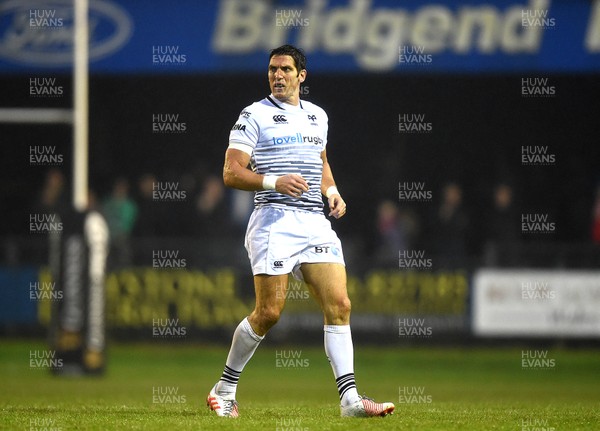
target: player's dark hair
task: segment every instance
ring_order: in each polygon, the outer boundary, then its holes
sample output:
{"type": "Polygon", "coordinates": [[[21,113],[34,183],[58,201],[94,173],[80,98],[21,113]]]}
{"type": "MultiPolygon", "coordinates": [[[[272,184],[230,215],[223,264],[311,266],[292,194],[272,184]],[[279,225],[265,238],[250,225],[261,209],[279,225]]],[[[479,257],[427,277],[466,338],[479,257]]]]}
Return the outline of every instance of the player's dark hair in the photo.
{"type": "Polygon", "coordinates": [[[306,57],[302,50],[291,45],[287,44],[274,49],[270,53],[269,60],[274,56],[288,55],[292,57],[294,61],[298,75],[302,70],[306,69],[306,57]]]}

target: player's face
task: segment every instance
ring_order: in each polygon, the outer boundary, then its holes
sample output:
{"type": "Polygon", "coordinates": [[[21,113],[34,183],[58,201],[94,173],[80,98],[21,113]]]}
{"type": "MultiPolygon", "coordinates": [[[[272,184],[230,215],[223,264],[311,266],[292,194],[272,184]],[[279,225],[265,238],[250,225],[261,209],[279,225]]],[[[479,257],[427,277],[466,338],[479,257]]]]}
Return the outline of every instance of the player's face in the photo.
{"type": "Polygon", "coordinates": [[[298,100],[300,84],[304,81],[306,74],[306,70],[303,70],[298,73],[293,58],[287,54],[280,56],[273,56],[269,62],[268,73],[269,84],[272,93],[278,100],[290,103],[296,104],[298,100]]]}

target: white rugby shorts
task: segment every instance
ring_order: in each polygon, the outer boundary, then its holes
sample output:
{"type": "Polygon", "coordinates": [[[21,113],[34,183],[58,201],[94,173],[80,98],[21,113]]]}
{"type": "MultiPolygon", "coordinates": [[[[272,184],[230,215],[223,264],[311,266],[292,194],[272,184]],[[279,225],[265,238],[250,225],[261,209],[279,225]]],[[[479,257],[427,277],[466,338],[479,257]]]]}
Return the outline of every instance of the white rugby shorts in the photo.
{"type": "Polygon", "coordinates": [[[340,240],[323,213],[286,209],[275,207],[259,207],[254,210],[250,218],[245,238],[245,245],[250,261],[253,274],[283,275],[291,272],[297,279],[302,279],[300,268],[301,263],[334,263],[345,264],[340,240]]]}

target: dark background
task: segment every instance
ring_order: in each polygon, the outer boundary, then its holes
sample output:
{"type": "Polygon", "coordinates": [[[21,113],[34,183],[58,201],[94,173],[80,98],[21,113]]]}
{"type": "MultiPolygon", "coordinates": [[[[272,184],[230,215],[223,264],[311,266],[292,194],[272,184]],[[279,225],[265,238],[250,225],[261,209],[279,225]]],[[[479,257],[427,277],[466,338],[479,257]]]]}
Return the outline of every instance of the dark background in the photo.
{"type": "MultiPolygon", "coordinates": [[[[487,234],[487,212],[491,206],[493,186],[506,181],[514,188],[517,213],[546,213],[557,225],[555,234],[534,238],[538,241],[569,242],[590,242],[592,205],[600,174],[599,131],[600,83],[596,75],[544,75],[556,89],[555,97],[526,98],[521,95],[521,79],[540,75],[480,75],[476,76],[315,74],[308,73],[306,99],[322,106],[330,116],[328,154],[337,182],[350,208],[347,217],[334,223],[340,235],[358,238],[368,252],[377,204],[383,199],[397,200],[399,181],[417,181],[433,192],[433,203],[403,203],[421,219],[420,241],[427,241],[430,217],[446,181],[457,181],[464,189],[464,201],[469,217],[469,253],[479,254],[487,234]],[[432,123],[432,133],[404,134],[398,132],[398,117],[400,113],[425,114],[425,121],[432,123]],[[521,151],[522,146],[546,146],[557,162],[550,166],[522,166],[521,151]]],[[[100,198],[108,194],[116,177],[125,176],[133,185],[142,174],[153,172],[161,181],[177,181],[187,172],[199,180],[209,174],[220,175],[229,132],[242,108],[268,94],[267,76],[242,73],[226,75],[114,76],[90,76],[90,186],[100,198]],[[152,114],[175,113],[188,127],[183,134],[157,134],[152,132],[152,114]]],[[[60,168],[68,179],[71,174],[71,128],[67,126],[12,125],[0,124],[3,158],[1,189],[3,205],[1,235],[27,235],[28,215],[48,167],[30,167],[28,157],[30,145],[53,145],[66,159],[60,168]]],[[[57,83],[64,86],[64,96],[56,99],[35,99],[28,95],[29,77],[4,75],[0,80],[2,89],[1,106],[70,107],[72,94],[69,76],[57,76],[57,83]]],[[[188,236],[190,223],[182,223],[186,211],[166,211],[164,235],[188,236]]]]}

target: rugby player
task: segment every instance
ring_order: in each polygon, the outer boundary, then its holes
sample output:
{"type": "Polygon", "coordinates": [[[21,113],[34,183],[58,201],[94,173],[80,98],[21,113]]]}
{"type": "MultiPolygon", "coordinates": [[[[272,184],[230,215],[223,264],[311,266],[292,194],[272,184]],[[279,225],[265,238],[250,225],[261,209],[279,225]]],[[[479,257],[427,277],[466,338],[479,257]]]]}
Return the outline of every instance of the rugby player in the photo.
{"type": "Polygon", "coordinates": [[[349,322],[351,305],[347,294],[345,264],[340,241],[323,212],[323,194],[328,200],[328,215],[337,219],[345,215],[347,208],[336,186],[326,153],[328,118],[324,110],[312,103],[300,100],[300,87],[307,77],[306,60],[303,52],[288,44],[270,51],[268,77],[271,95],[243,109],[230,134],[223,170],[224,183],[229,187],[255,192],[255,208],[249,221],[245,241],[254,277],[256,304],[254,310],[236,328],[222,376],[208,393],[207,404],[220,417],[238,417],[239,413],[236,397],[236,389],[240,375],[261,341],[272,326],[276,324],[284,307],[289,273],[304,281],[323,311],[325,352],[331,364],[339,393],[341,417],[386,416],[394,411],[395,405],[389,402],[379,403],[358,394],[354,374],[353,346],[349,322]]]}

